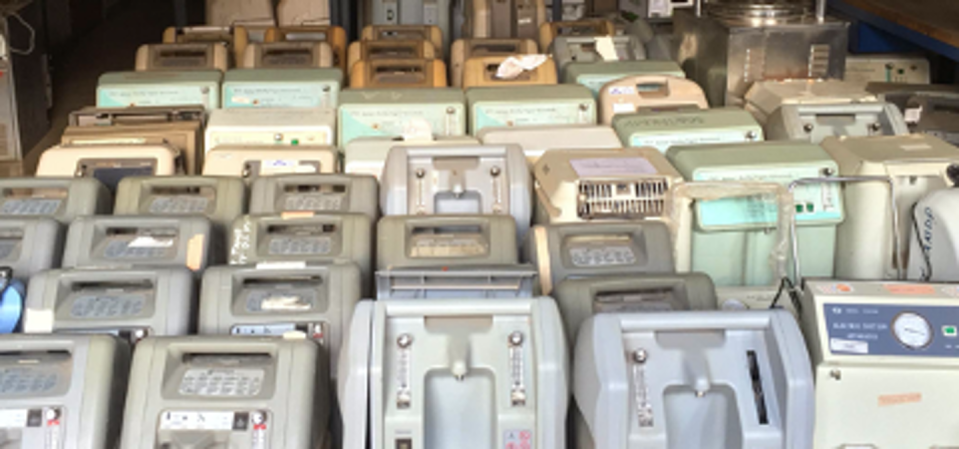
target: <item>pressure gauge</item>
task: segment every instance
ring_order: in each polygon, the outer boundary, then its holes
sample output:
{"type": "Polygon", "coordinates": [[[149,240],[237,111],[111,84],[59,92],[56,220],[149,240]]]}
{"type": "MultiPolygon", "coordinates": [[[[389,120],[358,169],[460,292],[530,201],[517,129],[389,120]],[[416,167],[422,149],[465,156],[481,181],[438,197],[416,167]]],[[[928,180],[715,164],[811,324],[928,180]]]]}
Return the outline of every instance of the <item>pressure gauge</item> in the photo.
{"type": "Polygon", "coordinates": [[[926,346],[931,342],[933,335],[931,326],[925,318],[915,313],[909,312],[898,315],[893,322],[893,332],[895,337],[901,344],[910,349],[920,349],[926,346]]]}

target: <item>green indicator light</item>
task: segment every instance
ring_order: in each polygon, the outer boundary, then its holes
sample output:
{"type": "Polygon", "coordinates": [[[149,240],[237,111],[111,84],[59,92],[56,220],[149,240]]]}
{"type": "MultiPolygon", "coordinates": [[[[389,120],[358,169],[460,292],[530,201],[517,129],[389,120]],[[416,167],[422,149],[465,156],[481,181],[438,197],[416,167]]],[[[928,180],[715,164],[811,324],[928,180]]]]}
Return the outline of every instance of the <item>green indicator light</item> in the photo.
{"type": "Polygon", "coordinates": [[[799,214],[803,213],[803,211],[804,209],[802,204],[797,204],[796,207],[796,213],[799,214]]]}
{"type": "Polygon", "coordinates": [[[943,326],[943,332],[944,336],[949,337],[954,337],[959,336],[959,328],[958,330],[956,326],[952,326],[951,325],[947,326],[943,326]]]}
{"type": "Polygon", "coordinates": [[[806,211],[810,213],[814,212],[815,208],[814,204],[812,203],[807,203],[806,206],[806,211]]]}
{"type": "Polygon", "coordinates": [[[299,139],[294,139],[291,141],[291,145],[295,145],[293,146],[299,145],[299,139]]]}

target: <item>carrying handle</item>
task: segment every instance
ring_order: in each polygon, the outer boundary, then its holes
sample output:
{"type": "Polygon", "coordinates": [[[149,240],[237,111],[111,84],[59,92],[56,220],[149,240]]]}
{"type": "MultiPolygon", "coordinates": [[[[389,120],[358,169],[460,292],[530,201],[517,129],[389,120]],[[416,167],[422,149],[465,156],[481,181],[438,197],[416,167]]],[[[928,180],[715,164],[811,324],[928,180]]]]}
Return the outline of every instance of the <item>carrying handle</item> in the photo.
{"type": "MultiPolygon", "coordinates": [[[[796,187],[812,184],[819,184],[877,182],[887,183],[889,187],[889,204],[891,209],[893,248],[896,260],[897,279],[903,280],[903,262],[900,247],[900,241],[899,216],[896,199],[895,184],[890,176],[840,176],[838,177],[823,177],[798,179],[789,184],[788,189],[792,193],[796,187]]],[[[793,262],[793,278],[795,282],[792,287],[798,290],[801,286],[801,266],[798,245],[797,225],[795,215],[790,218],[790,243],[793,262]]]]}

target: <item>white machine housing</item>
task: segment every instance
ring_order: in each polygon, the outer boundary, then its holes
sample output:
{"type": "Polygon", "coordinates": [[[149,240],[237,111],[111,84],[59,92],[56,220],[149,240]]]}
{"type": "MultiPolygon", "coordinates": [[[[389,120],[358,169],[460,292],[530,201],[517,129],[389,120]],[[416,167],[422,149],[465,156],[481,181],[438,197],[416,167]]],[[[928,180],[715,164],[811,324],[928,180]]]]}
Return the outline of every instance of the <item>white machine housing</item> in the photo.
{"type": "Polygon", "coordinates": [[[405,216],[385,216],[377,223],[377,269],[382,270],[401,268],[445,267],[459,268],[466,267],[494,267],[518,264],[519,258],[515,235],[516,224],[512,218],[504,215],[409,215],[405,216]]]}
{"type": "Polygon", "coordinates": [[[883,282],[841,282],[830,280],[809,280],[806,284],[802,300],[802,325],[814,369],[816,392],[815,448],[822,448],[938,448],[959,446],[959,435],[951,431],[959,425],[959,415],[940,412],[959,398],[957,379],[959,364],[956,347],[959,312],[956,285],[883,282]]]}
{"type": "Polygon", "coordinates": [[[335,147],[329,146],[234,145],[222,145],[207,153],[203,171],[204,176],[242,177],[247,184],[260,177],[277,176],[295,174],[325,174],[337,172],[337,159],[338,153],[335,147]]]}
{"type": "Polygon", "coordinates": [[[477,145],[481,142],[472,136],[440,136],[430,140],[412,138],[408,140],[401,137],[387,137],[360,137],[352,140],[343,147],[344,156],[344,172],[350,174],[365,174],[374,176],[379,180],[383,172],[390,150],[395,147],[408,147],[413,146],[420,147],[434,145],[446,146],[451,145],[477,145]]]}
{"type": "Polygon", "coordinates": [[[535,224],[569,223],[596,220],[653,219],[661,218],[669,210],[670,189],[682,181],[682,177],[657,149],[648,147],[636,148],[547,150],[533,167],[534,193],[536,200],[535,224]]]}
{"type": "Polygon", "coordinates": [[[889,184],[882,182],[857,183],[844,186],[845,219],[837,230],[835,276],[840,279],[876,280],[881,279],[897,279],[900,271],[906,272],[905,262],[910,259],[907,233],[914,232],[913,206],[929,193],[953,185],[947,174],[948,167],[959,164],[959,149],[935,137],[919,134],[905,136],[856,137],[845,138],[827,137],[821,145],[839,165],[839,176],[855,176],[862,175],[889,176],[894,184],[895,205],[899,220],[899,235],[894,235],[889,184]],[[894,241],[898,241],[899,255],[895,254],[894,241]]]}
{"type": "Polygon", "coordinates": [[[300,339],[208,337],[146,338],[137,347],[131,370],[131,381],[124,413],[120,449],[221,446],[247,448],[311,449],[325,446],[331,405],[328,366],[316,342],[300,339]]]}
{"type": "Polygon", "coordinates": [[[753,114],[759,123],[765,124],[770,116],[779,108],[784,105],[795,104],[805,105],[848,104],[876,102],[879,98],[866,90],[866,84],[832,80],[787,80],[785,81],[759,81],[754,83],[745,96],[745,109],[753,114]]]}
{"type": "Polygon", "coordinates": [[[485,145],[505,145],[510,144],[519,145],[523,150],[530,165],[535,164],[545,151],[557,149],[581,150],[592,149],[617,149],[623,146],[614,130],[610,126],[594,125],[547,125],[543,126],[513,127],[496,127],[484,128],[477,133],[477,138],[485,145]]]}
{"type": "Polygon", "coordinates": [[[0,337],[0,443],[4,448],[19,449],[55,448],[62,449],[110,449],[115,447],[120,431],[120,422],[115,415],[122,409],[130,360],[130,348],[113,337],[98,335],[14,335],[0,337]]]}
{"type": "Polygon", "coordinates": [[[220,145],[237,145],[320,146],[334,145],[336,115],[333,109],[318,108],[246,109],[221,109],[212,111],[207,125],[205,139],[205,152],[209,151],[220,145]]]}
{"type": "Polygon", "coordinates": [[[537,289],[535,284],[536,270],[530,265],[504,265],[491,266],[465,266],[450,270],[446,267],[402,268],[381,270],[376,273],[377,300],[400,299],[500,299],[533,298],[537,289]]]}
{"type": "Polygon", "coordinates": [[[183,163],[182,154],[175,148],[167,144],[111,144],[107,145],[93,144],[57,145],[41,153],[36,172],[37,177],[91,177],[100,181],[111,190],[115,190],[120,180],[127,176],[167,176],[183,173],[183,163]]]}
{"type": "Polygon", "coordinates": [[[843,78],[845,81],[862,83],[877,82],[912,84],[930,84],[931,80],[930,64],[929,59],[921,55],[895,54],[873,54],[855,55],[851,54],[846,57],[845,73],[843,78]]]}
{"type": "Polygon", "coordinates": [[[558,310],[552,298],[498,300],[412,300],[364,301],[358,306],[341,357],[338,391],[345,428],[343,448],[348,449],[379,449],[436,447],[466,449],[508,448],[555,449],[565,447],[565,427],[568,398],[568,355],[558,310]]]}
{"type": "Polygon", "coordinates": [[[532,212],[530,175],[525,156],[521,148],[516,145],[439,146],[433,145],[421,147],[395,147],[390,150],[381,180],[383,187],[380,192],[380,206],[384,215],[464,215],[473,214],[510,215],[516,220],[517,242],[521,242],[529,228],[532,212]]]}
{"type": "Polygon", "coordinates": [[[827,136],[844,136],[855,137],[885,135],[907,135],[911,132],[900,110],[894,104],[879,102],[864,103],[834,104],[785,104],[773,112],[764,125],[765,135],[768,140],[800,140],[818,144],[827,136]]]}
{"type": "Polygon", "coordinates": [[[699,311],[597,315],[584,323],[575,348],[574,394],[580,418],[580,448],[647,448],[651,449],[684,448],[717,449],[757,447],[791,449],[812,448],[814,396],[809,356],[806,352],[799,326],[788,312],[779,310],[740,312],[699,311]]]}
{"type": "Polygon", "coordinates": [[[959,190],[954,187],[946,189],[933,191],[920,200],[912,212],[913,228],[904,231],[908,233],[910,243],[907,279],[927,282],[959,282],[959,238],[957,234],[959,222],[954,219],[955,213],[959,208],[959,190]]]}
{"type": "Polygon", "coordinates": [[[28,285],[23,328],[26,333],[85,333],[110,334],[134,343],[149,336],[175,336],[192,334],[195,329],[196,295],[193,274],[183,266],[169,268],[104,270],[75,269],[71,270],[50,270],[34,276],[28,285]]]}

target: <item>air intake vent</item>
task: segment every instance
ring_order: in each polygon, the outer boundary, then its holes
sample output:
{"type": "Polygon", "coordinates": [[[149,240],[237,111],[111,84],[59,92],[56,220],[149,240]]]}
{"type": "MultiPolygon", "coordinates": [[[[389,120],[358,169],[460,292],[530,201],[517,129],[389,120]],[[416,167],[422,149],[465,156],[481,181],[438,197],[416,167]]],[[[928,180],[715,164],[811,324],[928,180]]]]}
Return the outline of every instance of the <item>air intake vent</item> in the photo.
{"type": "Polygon", "coordinates": [[[664,179],[647,179],[640,181],[621,182],[611,181],[583,181],[579,182],[578,211],[579,217],[587,219],[609,217],[622,217],[637,218],[662,216],[665,212],[666,195],[669,189],[668,181],[664,179]]]}
{"type": "Polygon", "coordinates": [[[820,44],[810,46],[810,52],[808,72],[808,78],[815,79],[826,78],[829,69],[830,61],[830,46],[827,44],[820,44]]]}

